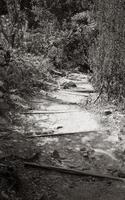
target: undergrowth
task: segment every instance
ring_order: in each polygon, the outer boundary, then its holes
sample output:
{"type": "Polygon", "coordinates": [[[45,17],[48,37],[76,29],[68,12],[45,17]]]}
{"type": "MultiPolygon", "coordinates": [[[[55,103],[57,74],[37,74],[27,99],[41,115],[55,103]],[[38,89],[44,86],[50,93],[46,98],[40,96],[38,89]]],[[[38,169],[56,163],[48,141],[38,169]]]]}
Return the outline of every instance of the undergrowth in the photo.
{"type": "Polygon", "coordinates": [[[5,62],[6,51],[2,49],[1,50],[1,62],[3,58],[3,63],[0,64],[0,112],[0,116],[6,116],[6,112],[7,114],[11,109],[20,108],[25,108],[24,104],[23,104],[27,98],[32,96],[37,92],[41,90],[46,90],[50,89],[46,86],[46,82],[50,82],[54,81],[52,78],[50,71],[50,65],[44,64],[44,60],[42,56],[33,56],[32,54],[24,53],[26,54],[16,51],[10,52],[10,59],[8,63],[5,62]]]}

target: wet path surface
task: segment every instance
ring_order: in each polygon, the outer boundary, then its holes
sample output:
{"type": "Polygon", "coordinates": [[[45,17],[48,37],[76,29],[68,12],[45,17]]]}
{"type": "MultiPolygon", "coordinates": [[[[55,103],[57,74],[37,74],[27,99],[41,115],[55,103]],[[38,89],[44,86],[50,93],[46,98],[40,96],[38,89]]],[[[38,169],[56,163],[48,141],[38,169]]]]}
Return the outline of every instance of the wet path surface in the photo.
{"type": "MultiPolygon", "coordinates": [[[[37,146],[41,149],[42,153],[40,159],[40,164],[52,165],[69,169],[75,169],[93,173],[106,174],[114,176],[119,175],[115,172],[119,169],[119,161],[115,154],[115,147],[118,141],[118,136],[116,133],[110,134],[102,124],[100,118],[93,112],[86,109],[86,105],[89,99],[95,98],[96,94],[93,87],[89,82],[89,76],[82,74],[71,74],[64,78],[59,78],[58,81],[59,89],[44,96],[40,95],[31,100],[31,104],[33,109],[28,112],[25,116],[26,121],[25,132],[29,139],[34,140],[37,146]],[[77,87],[71,87],[67,89],[64,89],[64,84],[68,85],[71,81],[76,84],[77,87]],[[45,158],[45,153],[48,157],[48,159],[45,158]],[[51,160],[51,163],[48,161],[51,160]]],[[[53,199],[60,200],[83,200],[106,200],[117,199],[121,200],[124,199],[125,193],[124,189],[125,185],[118,182],[113,182],[97,180],[93,179],[75,178],[68,177],[54,173],[43,176],[44,182],[48,181],[51,185],[51,189],[58,195],[53,199]]],[[[46,183],[45,190],[48,190],[46,183]]]]}

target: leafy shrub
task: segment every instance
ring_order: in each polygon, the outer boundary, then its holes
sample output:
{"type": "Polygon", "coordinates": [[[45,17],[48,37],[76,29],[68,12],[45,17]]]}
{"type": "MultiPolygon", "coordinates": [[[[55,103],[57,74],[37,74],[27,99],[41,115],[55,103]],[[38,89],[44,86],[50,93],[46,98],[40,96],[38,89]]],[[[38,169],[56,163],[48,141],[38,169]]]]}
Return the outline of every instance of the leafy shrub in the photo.
{"type": "Polygon", "coordinates": [[[34,91],[35,87],[42,89],[43,84],[41,83],[45,82],[43,81],[49,79],[49,65],[43,65],[43,57],[33,56],[29,54],[22,55],[20,54],[19,56],[17,52],[13,52],[13,54],[9,64],[5,64],[0,66],[1,71],[0,76],[0,80],[3,81],[6,89],[6,92],[11,93],[12,90],[16,91],[16,93],[24,95],[28,94],[32,94],[34,91]]]}

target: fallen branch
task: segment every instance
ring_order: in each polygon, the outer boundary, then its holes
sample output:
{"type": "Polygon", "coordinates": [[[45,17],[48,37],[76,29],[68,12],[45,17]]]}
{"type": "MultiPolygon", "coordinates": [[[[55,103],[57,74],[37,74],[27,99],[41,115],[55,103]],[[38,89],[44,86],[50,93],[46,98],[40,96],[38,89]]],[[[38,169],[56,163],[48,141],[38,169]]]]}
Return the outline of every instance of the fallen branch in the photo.
{"type": "Polygon", "coordinates": [[[83,134],[96,133],[96,131],[83,131],[81,132],[71,132],[65,133],[51,134],[45,134],[41,135],[29,136],[27,137],[30,138],[43,137],[56,137],[70,135],[83,134]]]}
{"type": "Polygon", "coordinates": [[[24,112],[20,114],[26,114],[24,115],[31,114],[55,114],[68,113],[77,112],[81,112],[83,111],[74,110],[71,110],[67,111],[43,111],[29,112],[24,112]]]}
{"type": "Polygon", "coordinates": [[[75,95],[80,96],[88,97],[88,95],[84,93],[85,94],[78,92],[80,93],[72,91],[60,90],[63,94],[64,93],[71,95],[75,95]]]}
{"type": "Polygon", "coordinates": [[[101,96],[103,92],[104,86],[103,84],[100,90],[100,93],[99,94],[93,103],[95,104],[99,99],[101,96]]]}
{"type": "MultiPolygon", "coordinates": [[[[44,81],[43,84],[50,86],[50,87],[57,87],[57,85],[47,81],[44,81]]],[[[41,83],[42,83],[42,82],[41,83]]]]}
{"type": "MultiPolygon", "coordinates": [[[[67,105],[72,104],[77,105],[77,103],[67,102],[57,98],[49,96],[43,97],[42,95],[42,99],[43,99],[56,102],[60,104],[69,104],[67,105]]],[[[41,103],[42,103],[42,102],[41,101],[41,103]]]]}
{"type": "Polygon", "coordinates": [[[92,90],[80,89],[75,89],[71,91],[78,93],[80,92],[83,93],[96,93],[96,91],[92,90]]]}
{"type": "Polygon", "coordinates": [[[60,72],[53,69],[51,69],[51,72],[57,75],[61,76],[64,75],[60,72]]]}
{"type": "Polygon", "coordinates": [[[27,100],[32,103],[32,102],[35,103],[43,103],[42,99],[43,100],[54,101],[63,101],[54,97],[52,97],[48,95],[41,95],[41,100],[35,101],[37,100],[29,100],[31,99],[27,100]]]}
{"type": "MultiPolygon", "coordinates": [[[[72,103],[74,102],[69,103],[71,102],[66,102],[58,99],[56,100],[57,99],[52,99],[49,101],[54,101],[58,103],[59,104],[73,105],[77,105],[77,103],[72,103]]],[[[41,101],[30,100],[31,103],[42,103],[43,105],[43,102],[41,101]]],[[[85,97],[86,97],[86,96],[85,95],[85,97]]],[[[47,100],[47,99],[46,98],[46,100],[47,100]]],[[[49,99],[48,98],[48,100],[49,100],[49,99]]]]}
{"type": "Polygon", "coordinates": [[[78,170],[67,169],[58,167],[44,165],[40,165],[35,163],[29,162],[24,162],[25,167],[31,167],[45,170],[56,171],[61,173],[73,175],[80,176],[87,176],[103,179],[108,179],[116,181],[120,181],[125,182],[125,179],[123,178],[116,177],[105,175],[95,174],[97,173],[93,174],[95,173],[89,173],[78,170]]]}

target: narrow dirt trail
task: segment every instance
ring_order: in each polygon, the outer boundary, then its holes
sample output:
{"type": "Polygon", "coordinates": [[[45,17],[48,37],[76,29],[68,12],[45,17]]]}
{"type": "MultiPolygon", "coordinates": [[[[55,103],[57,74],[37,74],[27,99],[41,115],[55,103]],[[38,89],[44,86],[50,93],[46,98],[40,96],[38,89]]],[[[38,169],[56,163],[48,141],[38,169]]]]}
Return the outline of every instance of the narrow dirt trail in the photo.
{"type": "MultiPolygon", "coordinates": [[[[87,110],[85,105],[93,98],[95,98],[96,94],[89,80],[89,76],[82,74],[72,73],[66,77],[58,79],[59,86],[59,90],[49,93],[45,96],[40,95],[31,100],[32,110],[25,114],[26,125],[25,130],[29,139],[35,141],[36,145],[42,151],[40,158],[39,163],[69,169],[82,170],[80,171],[86,172],[97,173],[101,175],[106,174],[116,176],[116,172],[119,167],[119,161],[115,155],[115,146],[117,143],[117,137],[113,140],[115,138],[114,134],[110,134],[101,122],[100,116],[90,110],[87,110]],[[64,89],[64,84],[71,83],[71,81],[76,84],[76,87],[64,89]]],[[[43,185],[44,189],[48,192],[50,199],[61,200],[106,200],[117,199],[121,200],[124,199],[125,193],[124,189],[125,185],[122,183],[115,181],[98,179],[91,177],[80,177],[62,174],[54,172],[46,172],[42,174],[43,185]]]]}
{"type": "Polygon", "coordinates": [[[64,78],[59,79],[59,85],[63,85],[63,83],[67,83],[71,81],[72,80],[77,86],[76,88],[68,89],[60,89],[49,94],[48,94],[51,99],[50,99],[46,97],[46,99],[38,98],[40,99],[35,99],[33,104],[34,110],[30,113],[29,111],[29,115],[28,118],[33,122],[31,123],[36,125],[35,126],[34,132],[40,129],[40,130],[48,132],[53,132],[53,134],[73,132],[95,131],[98,129],[98,123],[94,115],[81,108],[79,105],[81,104],[85,104],[90,94],[94,92],[94,90],[90,83],[88,83],[88,77],[85,75],[81,75],[81,77],[77,78],[77,74],[72,74],[67,78],[68,79],[64,78]]]}

